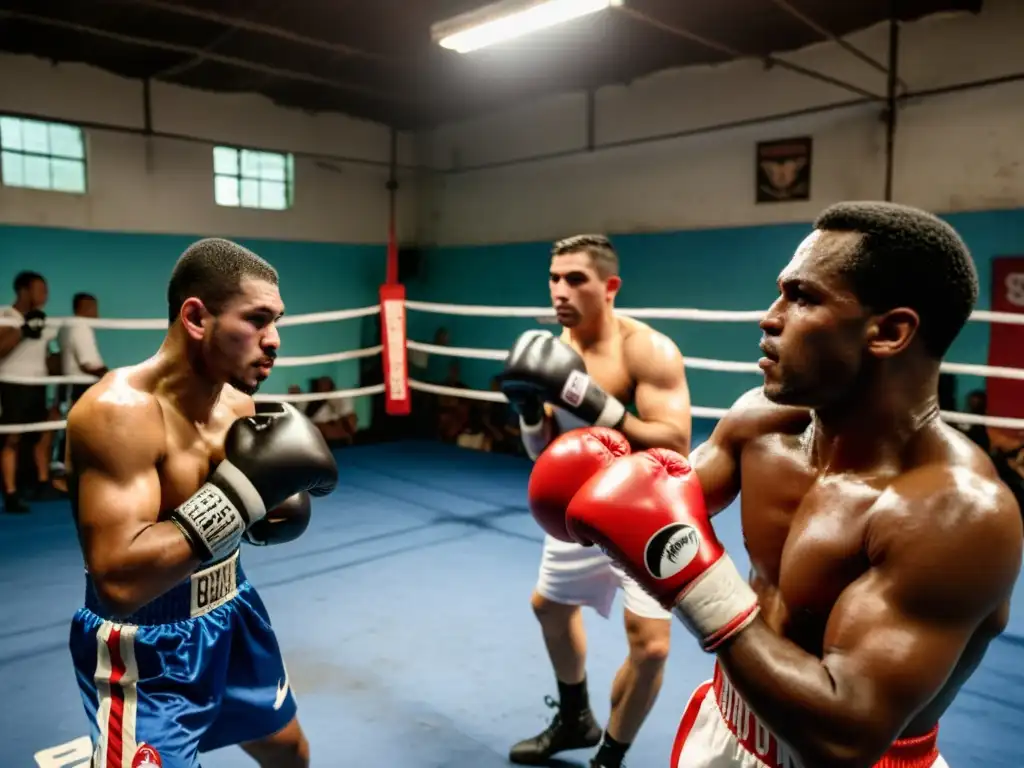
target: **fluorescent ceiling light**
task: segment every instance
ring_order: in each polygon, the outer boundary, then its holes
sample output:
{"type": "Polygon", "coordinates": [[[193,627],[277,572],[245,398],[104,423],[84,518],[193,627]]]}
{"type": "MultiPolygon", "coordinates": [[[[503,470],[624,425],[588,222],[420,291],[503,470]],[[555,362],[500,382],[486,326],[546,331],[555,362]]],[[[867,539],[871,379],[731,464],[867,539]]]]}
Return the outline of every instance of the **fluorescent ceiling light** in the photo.
{"type": "Polygon", "coordinates": [[[459,53],[466,53],[488,46],[500,43],[621,4],[624,0],[516,0],[512,3],[507,0],[435,25],[432,31],[434,39],[443,47],[459,53]]]}

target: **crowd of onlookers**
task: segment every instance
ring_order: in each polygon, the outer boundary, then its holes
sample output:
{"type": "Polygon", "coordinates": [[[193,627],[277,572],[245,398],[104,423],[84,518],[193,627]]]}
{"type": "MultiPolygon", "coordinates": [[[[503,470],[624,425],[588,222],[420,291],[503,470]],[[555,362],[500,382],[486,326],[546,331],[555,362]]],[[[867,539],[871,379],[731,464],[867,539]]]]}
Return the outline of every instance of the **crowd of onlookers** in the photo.
{"type": "MultiPolygon", "coordinates": [[[[318,428],[330,446],[337,447],[352,445],[356,438],[358,430],[358,419],[351,399],[344,397],[332,397],[300,403],[296,405],[318,428]]],[[[329,393],[338,390],[330,376],[321,376],[310,380],[310,393],[329,393]]],[[[303,394],[299,385],[290,385],[288,391],[290,395],[303,394]]]]}
{"type": "MultiPolygon", "coordinates": [[[[14,278],[14,303],[0,308],[0,318],[15,321],[12,326],[0,326],[0,424],[23,430],[0,434],[0,475],[3,487],[3,509],[7,512],[27,512],[31,500],[53,500],[65,497],[67,489],[63,479],[53,472],[53,456],[60,453],[64,433],[53,430],[26,430],[26,426],[59,419],[83,393],[89,384],[59,385],[52,394],[47,386],[32,382],[50,375],[101,376],[107,371],[97,346],[93,329],[86,325],[66,325],[58,329],[47,321],[45,310],[48,299],[48,283],[41,274],[24,270],[14,278]]],[[[95,296],[85,293],[76,293],[71,306],[74,315],[89,318],[98,317],[98,303],[95,296]]]]}
{"type": "MultiPolygon", "coordinates": [[[[490,381],[490,391],[499,395],[493,401],[451,394],[413,393],[411,436],[434,439],[468,449],[526,456],[520,439],[518,418],[501,396],[497,378],[490,381]]],[[[410,377],[452,389],[473,389],[463,380],[460,362],[449,357],[410,353],[410,377]]],[[[432,343],[438,347],[449,346],[450,338],[448,330],[442,327],[436,330],[432,343]]]]}

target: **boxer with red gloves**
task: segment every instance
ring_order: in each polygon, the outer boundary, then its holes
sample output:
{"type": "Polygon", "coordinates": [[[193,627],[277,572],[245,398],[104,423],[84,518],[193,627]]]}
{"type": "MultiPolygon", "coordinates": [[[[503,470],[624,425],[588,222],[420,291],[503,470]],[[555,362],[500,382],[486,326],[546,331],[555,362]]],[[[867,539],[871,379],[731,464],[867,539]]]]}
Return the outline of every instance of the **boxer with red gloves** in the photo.
{"type": "Polygon", "coordinates": [[[683,456],[671,451],[656,449],[625,457],[589,479],[574,496],[566,511],[565,526],[570,536],[583,545],[597,544],[630,573],[651,595],[683,621],[707,651],[712,651],[753,621],[759,610],[757,598],[718,540],[711,525],[697,474],[683,456]]]}
{"type": "MultiPolygon", "coordinates": [[[[938,721],[979,663],[990,641],[1006,628],[1011,592],[1021,569],[1023,533],[1019,505],[985,454],[940,419],[936,386],[942,357],[972,312],[978,289],[973,261],[956,232],[943,221],[916,209],[883,203],[845,203],[826,210],[779,278],[780,295],[761,320],[764,386],[741,397],[691,458],[657,450],[581,465],[578,457],[552,446],[534,468],[538,477],[579,477],[596,468],[566,506],[566,534],[603,548],[680,620],[716,658],[714,679],[697,690],[681,721],[670,768],[837,766],[841,768],[939,768],[947,765],[937,748],[938,721]],[[743,532],[753,572],[744,582],[716,537],[709,519],[741,495],[743,532]]],[[[551,490],[538,482],[533,496],[541,501],[573,493],[564,484],[551,490]]],[[[539,504],[533,512],[549,526],[554,504],[539,504]]]]}
{"type": "MultiPolygon", "coordinates": [[[[620,286],[617,254],[604,236],[583,235],[555,243],[549,274],[551,299],[562,333],[559,338],[544,330],[528,330],[513,344],[500,379],[503,392],[518,413],[524,448],[535,459],[556,435],[586,426],[605,426],[625,450],[660,446],[688,453],[690,430],[689,397],[682,357],[674,343],[645,324],[614,312],[614,298],[620,286]]],[[[541,764],[560,751],[601,745],[591,764],[594,768],[618,768],[657,696],[670,640],[671,614],[660,606],[602,552],[565,539],[564,531],[545,537],[537,582],[531,600],[559,686],[559,712],[546,730],[511,747],[512,763],[541,764]],[[624,620],[630,650],[612,685],[611,712],[604,736],[589,707],[585,665],[586,640],[580,607],[590,606],[607,619],[616,593],[623,591],[624,620]]],[[[564,516],[565,499],[558,514],[564,516]]]]}

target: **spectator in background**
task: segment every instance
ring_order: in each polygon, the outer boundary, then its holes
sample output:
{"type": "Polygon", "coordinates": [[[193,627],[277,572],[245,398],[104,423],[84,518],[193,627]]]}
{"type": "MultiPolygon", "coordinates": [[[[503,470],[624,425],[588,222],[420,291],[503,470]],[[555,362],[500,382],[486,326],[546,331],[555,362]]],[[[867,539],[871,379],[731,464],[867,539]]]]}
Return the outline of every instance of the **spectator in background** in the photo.
{"type": "MultiPolygon", "coordinates": [[[[489,402],[484,403],[484,427],[491,441],[493,452],[518,454],[523,453],[518,416],[509,406],[505,399],[501,401],[489,402]]],[[[499,379],[495,376],[491,381],[490,391],[497,393],[501,392],[499,379]]]]}
{"type": "Polygon", "coordinates": [[[475,403],[469,406],[466,424],[456,438],[456,443],[459,447],[488,452],[492,451],[492,442],[484,423],[484,408],[482,403],[475,403]]]}
{"type": "MultiPolygon", "coordinates": [[[[73,324],[62,327],[58,335],[61,357],[61,368],[64,375],[103,377],[108,370],[98,350],[94,329],[87,324],[73,324]]],[[[93,319],[98,317],[98,301],[93,295],[86,293],[77,293],[73,298],[73,316],[93,319]]],[[[68,384],[64,400],[70,408],[91,385],[87,384],[68,384]]]]}
{"type": "MultiPolygon", "coordinates": [[[[1001,479],[1010,489],[1024,514],[1024,430],[1001,428],[979,425],[962,425],[961,428],[971,440],[988,453],[1001,479]]],[[[983,390],[974,390],[968,394],[966,404],[968,413],[975,415],[987,415],[987,393],[983,390]]]]}
{"type": "MultiPolygon", "coordinates": [[[[988,453],[991,452],[991,440],[987,427],[981,424],[961,425],[966,435],[988,453]]],[[[967,408],[967,413],[974,415],[987,415],[987,393],[982,390],[974,390],[968,394],[966,402],[967,408]]]]}
{"type": "MultiPolygon", "coordinates": [[[[352,445],[358,425],[352,402],[349,398],[339,397],[333,397],[311,402],[305,414],[317,425],[329,445],[352,445]]],[[[335,391],[335,385],[331,377],[323,376],[314,382],[314,391],[326,393],[335,391]]]]}
{"type": "MultiPolygon", "coordinates": [[[[423,364],[423,371],[429,383],[444,383],[444,373],[447,368],[449,357],[444,354],[430,353],[426,359],[418,361],[423,364]]],[[[438,347],[446,347],[450,345],[450,333],[446,327],[437,327],[431,344],[438,347]]]]}
{"type": "MultiPolygon", "coordinates": [[[[45,307],[48,297],[48,286],[41,274],[23,270],[14,280],[15,299],[12,305],[0,308],[0,317],[17,322],[17,327],[0,326],[0,425],[21,425],[45,421],[49,418],[46,386],[8,381],[19,378],[45,378],[49,373],[49,344],[56,336],[55,330],[46,323],[45,307]]],[[[60,498],[62,494],[50,484],[50,462],[54,433],[50,431],[0,434],[0,473],[2,477],[4,510],[8,513],[24,513],[30,511],[20,492],[18,480],[19,459],[23,449],[32,443],[37,483],[31,495],[38,500],[60,498]]]]}
{"type": "MultiPolygon", "coordinates": [[[[439,395],[437,399],[438,406],[437,423],[439,439],[444,442],[453,443],[466,426],[469,416],[469,404],[465,398],[452,395],[439,395]]],[[[468,386],[462,381],[460,366],[457,361],[453,361],[449,364],[447,377],[441,382],[443,386],[456,389],[464,389],[468,386]]]]}

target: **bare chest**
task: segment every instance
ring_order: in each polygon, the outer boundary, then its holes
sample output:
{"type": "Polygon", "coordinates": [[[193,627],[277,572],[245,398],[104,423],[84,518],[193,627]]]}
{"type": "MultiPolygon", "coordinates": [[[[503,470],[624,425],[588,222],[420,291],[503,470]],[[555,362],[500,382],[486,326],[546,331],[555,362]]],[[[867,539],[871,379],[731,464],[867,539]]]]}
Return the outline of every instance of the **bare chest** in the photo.
{"type": "Polygon", "coordinates": [[[818,652],[828,616],[841,593],[868,569],[865,542],[868,512],[882,491],[856,476],[818,476],[808,465],[803,450],[791,439],[775,437],[747,446],[742,457],[743,489],[741,512],[744,537],[753,572],[751,583],[761,599],[764,618],[779,633],[790,638],[809,651],[818,652]]]}
{"type": "Polygon", "coordinates": [[[206,424],[198,425],[187,421],[178,414],[172,414],[165,418],[167,439],[166,452],[158,467],[160,477],[162,509],[173,509],[193,495],[203,484],[212,469],[224,459],[225,436],[233,419],[219,415],[206,424]]]}
{"type": "Polygon", "coordinates": [[[634,388],[634,381],[629,371],[620,339],[596,349],[583,352],[577,348],[584,362],[588,375],[607,393],[625,403],[631,402],[634,388]]]}

